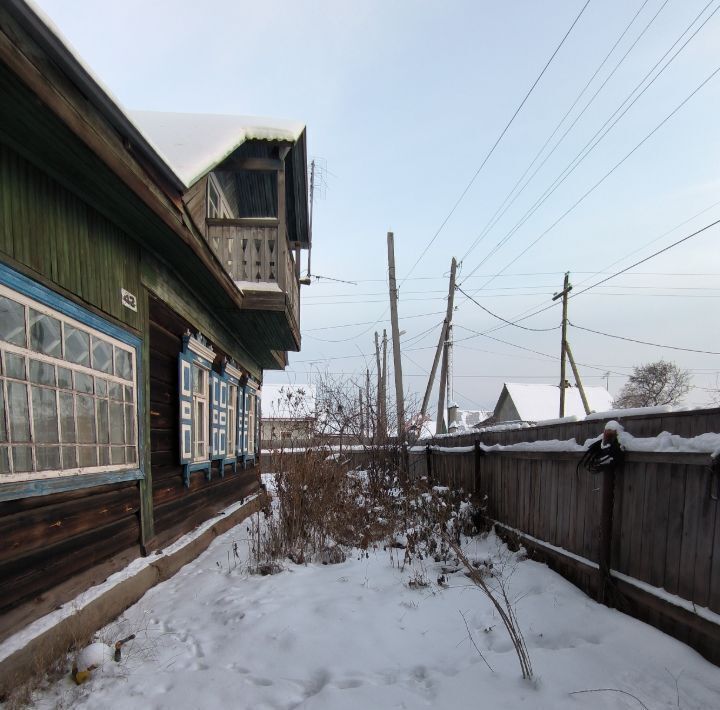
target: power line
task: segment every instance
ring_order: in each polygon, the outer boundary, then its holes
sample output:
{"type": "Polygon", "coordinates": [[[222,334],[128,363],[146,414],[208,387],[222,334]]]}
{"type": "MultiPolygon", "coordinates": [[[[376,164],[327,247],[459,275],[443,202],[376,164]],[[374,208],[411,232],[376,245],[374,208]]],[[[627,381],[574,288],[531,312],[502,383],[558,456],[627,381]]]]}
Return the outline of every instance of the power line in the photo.
{"type": "Polygon", "coordinates": [[[665,2],[651,19],[599,88],[576,117],[573,122],[553,147],[538,168],[517,194],[513,197],[514,193],[579,101],[647,4],[648,0],[644,1],[585,85],[560,120],[537,153],[493,215],[467,250],[461,259],[462,263],[502,217],[522,193],[545,163],[555,151],[611,78],[668,2],[667,0],[665,2]],[[513,199],[506,206],[506,202],[511,198],[513,199]]]}
{"type": "MultiPolygon", "coordinates": [[[[338,324],[303,330],[303,333],[334,329],[364,325],[371,323],[374,325],[377,321],[364,321],[366,322],[338,324]]],[[[444,311],[439,311],[437,312],[432,312],[400,317],[400,320],[406,320],[444,314],[444,311]]]]}
{"type": "Polygon", "coordinates": [[[720,352],[710,351],[655,343],[607,333],[580,326],[570,322],[569,324],[576,329],[586,331],[594,334],[625,341],[666,349],[710,355],[720,355],[720,352]]]}
{"type": "Polygon", "coordinates": [[[532,242],[512,260],[506,266],[506,268],[510,266],[517,261],[543,238],[595,190],[646,142],[691,99],[710,81],[720,72],[720,65],[714,70],[646,136],[628,153],[617,163],[598,181],[590,188],[532,242]]]}
{"type": "MultiPolygon", "coordinates": [[[[435,241],[470,189],[478,176],[490,158],[541,79],[591,1],[587,0],[546,63],[509,120],[473,175],[471,179],[462,192],[450,211],[444,219],[409,271],[406,277],[410,275],[435,241]]],[[[405,279],[402,279],[400,286],[404,283],[405,279]]]]}
{"type": "Polygon", "coordinates": [[[720,218],[711,223],[680,239],[623,269],[576,293],[573,297],[578,296],[624,273],[638,265],[642,264],[655,257],[703,233],[709,229],[720,224],[720,218]]]}
{"type": "MultiPolygon", "coordinates": [[[[628,257],[644,249],[651,244],[668,235],[720,204],[720,201],[717,201],[674,226],[638,249],[632,251],[608,265],[602,271],[596,272],[591,276],[596,276],[602,273],[606,273],[607,269],[621,262],[628,257]]],[[[513,322],[519,322],[530,318],[558,305],[558,302],[553,302],[538,310],[528,309],[513,318],[513,322]],[[528,310],[533,312],[528,314],[528,310]]],[[[700,274],[682,273],[674,273],[666,274],[662,272],[638,272],[635,276],[656,275],[683,276],[715,276],[716,274],[710,273],[700,274]]],[[[499,326],[492,331],[506,327],[504,326],[499,326]]],[[[572,298],[581,292],[577,292],[577,294],[571,294],[570,298],[572,298]]],[[[588,272],[583,272],[573,271],[573,273],[590,273],[588,272]]],[[[588,279],[580,283],[585,283],[588,279]]]]}
{"type": "MultiPolygon", "coordinates": [[[[695,23],[711,3],[708,3],[681,34],[671,47],[649,71],[626,98],[560,174],[546,191],[476,267],[470,272],[470,276],[512,238],[512,237],[576,169],[608,134],[627,112],[649,88],[720,8],[716,8],[698,27],[635,98],[618,114],[624,106],[663,60],[695,23]],[[613,123],[602,134],[603,130],[614,117],[613,123]]],[[[711,79],[720,68],[704,81],[659,124],[597,183],[564,213],[544,232],[514,259],[502,269],[501,273],[520,258],[552,229],[624,162],[711,79]]]]}
{"type": "Polygon", "coordinates": [[[549,328],[533,328],[521,325],[515,322],[506,319],[496,314],[481,304],[474,298],[463,290],[460,286],[456,286],[456,289],[462,293],[477,306],[490,315],[509,325],[528,331],[539,332],[545,332],[554,331],[560,328],[560,325],[549,328]]]}

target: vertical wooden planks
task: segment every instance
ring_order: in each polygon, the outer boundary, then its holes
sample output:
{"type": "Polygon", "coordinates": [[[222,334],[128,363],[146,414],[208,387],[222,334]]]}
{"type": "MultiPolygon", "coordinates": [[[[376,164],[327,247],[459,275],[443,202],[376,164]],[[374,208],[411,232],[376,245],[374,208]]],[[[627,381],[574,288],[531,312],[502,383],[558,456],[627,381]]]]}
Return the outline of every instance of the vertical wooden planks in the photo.
{"type": "Polygon", "coordinates": [[[712,558],[710,568],[710,587],[709,592],[708,607],[717,613],[720,613],[720,501],[713,501],[714,507],[714,533],[712,551],[712,558]]]}
{"type": "Polygon", "coordinates": [[[632,523],[629,536],[629,557],[627,569],[627,574],[640,579],[641,566],[645,508],[645,486],[647,463],[641,463],[633,467],[631,474],[632,500],[631,507],[632,523]]]}
{"type": "Polygon", "coordinates": [[[665,578],[665,570],[668,536],[669,505],[670,495],[670,467],[667,463],[654,466],[653,483],[655,490],[655,497],[652,526],[650,533],[651,545],[649,552],[650,558],[650,573],[647,581],[654,586],[662,588],[665,578]]]}
{"type": "Polygon", "coordinates": [[[655,526],[656,482],[658,465],[654,463],[646,463],[645,468],[645,474],[643,504],[643,522],[640,534],[640,542],[639,563],[635,573],[638,578],[649,583],[651,577],[652,555],[654,542],[653,535],[655,526]]]}
{"type": "Polygon", "coordinates": [[[710,469],[706,467],[694,467],[687,472],[698,479],[698,506],[696,552],[692,598],[693,602],[700,606],[707,606],[710,598],[710,577],[712,568],[713,546],[717,501],[712,500],[710,496],[710,469]]]}
{"type": "Polygon", "coordinates": [[[670,489],[668,517],[667,539],[665,569],[665,580],[663,586],[667,591],[674,594],[678,594],[680,570],[681,547],[683,532],[683,519],[685,499],[685,486],[686,466],[673,464],[670,470],[670,489]]]}
{"type": "Polygon", "coordinates": [[[693,600],[694,577],[696,561],[700,506],[700,496],[702,495],[700,469],[696,467],[685,467],[686,471],[685,482],[685,500],[680,551],[680,570],[678,584],[678,594],[682,597],[689,600],[693,600]]]}

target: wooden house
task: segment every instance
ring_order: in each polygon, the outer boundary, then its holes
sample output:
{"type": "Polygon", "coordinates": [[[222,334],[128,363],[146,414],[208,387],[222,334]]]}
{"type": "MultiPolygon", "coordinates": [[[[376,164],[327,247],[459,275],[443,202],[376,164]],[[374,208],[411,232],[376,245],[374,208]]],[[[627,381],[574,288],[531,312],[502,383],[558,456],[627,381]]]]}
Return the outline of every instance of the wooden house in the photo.
{"type": "MultiPolygon", "coordinates": [[[[556,419],[559,413],[560,391],[559,386],[555,385],[532,383],[505,383],[495,407],[491,422],[492,424],[506,422],[536,422],[556,419]]],[[[591,412],[602,412],[612,408],[612,396],[603,387],[584,387],[585,393],[591,412]]],[[[585,411],[578,387],[567,386],[565,390],[565,416],[585,417],[585,411]]]]}
{"type": "Polygon", "coordinates": [[[304,126],[235,117],[124,113],[50,26],[21,0],[9,0],[0,5],[0,540],[0,638],[143,554],[164,545],[231,504],[259,491],[259,403],[264,369],[283,369],[288,352],[300,350],[299,261],[302,249],[309,247],[304,126]]]}

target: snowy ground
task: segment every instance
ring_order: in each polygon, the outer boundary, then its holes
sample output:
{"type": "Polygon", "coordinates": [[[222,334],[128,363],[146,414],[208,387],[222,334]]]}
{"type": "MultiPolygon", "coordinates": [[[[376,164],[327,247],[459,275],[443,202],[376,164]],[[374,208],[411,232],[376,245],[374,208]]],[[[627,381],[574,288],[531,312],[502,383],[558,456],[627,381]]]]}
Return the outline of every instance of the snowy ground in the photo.
{"type": "MultiPolygon", "coordinates": [[[[534,683],[521,680],[517,660],[504,629],[483,596],[461,572],[450,576],[448,589],[434,584],[439,573],[432,562],[424,569],[432,585],[411,590],[406,583],[417,571],[391,565],[390,552],[379,549],[365,557],[358,553],[339,565],[291,565],[281,574],[264,577],[246,575],[247,530],[244,524],[217,538],[205,553],[167,582],[156,587],[99,636],[110,643],[135,631],[137,638],[125,647],[121,664],[108,660],[79,688],[67,678],[36,696],[39,708],[161,709],[224,708],[335,710],[402,708],[536,708],[559,709],[642,708],[639,701],[615,691],[569,695],[573,691],[604,688],[628,691],[648,708],[720,709],[720,671],[689,648],[649,626],[597,604],[542,564],[511,559],[511,588],[536,675],[534,683]],[[460,611],[464,614],[476,644],[495,672],[489,670],[473,647],[460,611]],[[233,543],[238,543],[239,561],[233,556],[233,543]]],[[[485,559],[509,554],[494,536],[468,544],[467,555],[485,559]]]]}

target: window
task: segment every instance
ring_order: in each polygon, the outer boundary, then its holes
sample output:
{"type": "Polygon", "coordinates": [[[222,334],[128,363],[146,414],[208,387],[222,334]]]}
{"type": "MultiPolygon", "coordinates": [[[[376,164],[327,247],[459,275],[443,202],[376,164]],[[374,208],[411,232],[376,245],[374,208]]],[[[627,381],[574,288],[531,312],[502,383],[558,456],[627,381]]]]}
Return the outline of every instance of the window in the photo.
{"type": "Polygon", "coordinates": [[[235,458],[237,449],[237,421],[238,389],[237,385],[231,383],[229,386],[229,391],[227,413],[227,442],[228,440],[227,453],[228,457],[235,458]]]}
{"type": "Polygon", "coordinates": [[[193,461],[201,461],[208,458],[207,442],[209,430],[208,419],[208,370],[194,363],[192,367],[192,409],[193,443],[192,447],[193,455],[193,461]]]}
{"type": "Polygon", "coordinates": [[[247,431],[247,455],[254,455],[256,451],[256,394],[252,393],[247,394],[248,408],[247,431]]]}
{"type": "Polygon", "coordinates": [[[231,218],[232,214],[218,182],[213,175],[209,175],[207,186],[207,214],[208,218],[231,218]]]}
{"type": "Polygon", "coordinates": [[[138,467],[137,397],[135,348],[0,284],[0,475],[4,481],[19,481],[138,467]]]}

